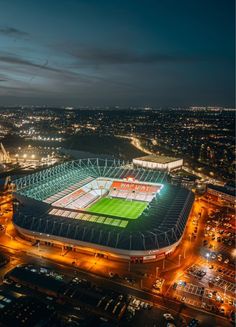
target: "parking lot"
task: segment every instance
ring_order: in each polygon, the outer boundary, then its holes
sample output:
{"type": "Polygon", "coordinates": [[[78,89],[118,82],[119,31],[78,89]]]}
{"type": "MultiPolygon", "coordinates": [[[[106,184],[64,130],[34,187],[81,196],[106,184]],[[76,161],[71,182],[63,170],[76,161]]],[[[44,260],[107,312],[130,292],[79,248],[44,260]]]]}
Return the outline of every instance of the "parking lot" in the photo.
{"type": "Polygon", "coordinates": [[[194,277],[194,278],[198,278],[196,279],[201,280],[206,274],[207,273],[205,267],[202,267],[198,265],[195,264],[193,265],[187,269],[187,274],[194,277]]]}
{"type": "Polygon", "coordinates": [[[217,276],[215,279],[213,279],[215,285],[220,288],[227,293],[228,292],[232,293],[232,295],[235,295],[236,289],[235,284],[232,283],[228,281],[221,279],[219,279],[216,281],[217,276]]]}
{"type": "MultiPolygon", "coordinates": [[[[235,296],[236,288],[234,283],[224,279],[223,280],[224,274],[219,274],[219,272],[215,271],[212,268],[212,271],[209,271],[208,267],[204,266],[196,265],[194,265],[187,269],[187,273],[190,277],[191,276],[199,281],[207,283],[207,285],[212,284],[216,287],[219,288],[226,293],[230,292],[232,297],[234,294],[235,296]]],[[[228,276],[235,276],[235,274],[231,272],[233,271],[227,270],[223,272],[228,274],[228,276]]]]}
{"type": "Polygon", "coordinates": [[[174,287],[175,291],[174,292],[174,297],[178,300],[182,302],[208,310],[221,313],[226,315],[228,311],[229,312],[235,307],[236,303],[235,298],[228,296],[223,292],[218,291],[208,288],[183,281],[179,281],[174,287]],[[223,306],[227,304],[227,307],[223,306]]]}
{"type": "Polygon", "coordinates": [[[191,283],[185,283],[187,284],[180,286],[182,285],[178,285],[176,289],[176,290],[180,290],[187,293],[192,294],[196,296],[200,297],[204,296],[204,287],[202,287],[195,285],[191,283]]]}
{"type": "Polygon", "coordinates": [[[234,259],[231,254],[230,250],[234,248],[235,242],[235,229],[234,231],[235,221],[234,223],[235,216],[231,214],[227,214],[224,209],[220,210],[219,209],[214,211],[212,209],[209,213],[209,216],[205,224],[204,231],[204,235],[205,239],[203,241],[204,246],[209,249],[213,249],[222,254],[221,258],[217,258],[217,260],[226,264],[234,264],[234,259]]]}
{"type": "Polygon", "coordinates": [[[182,276],[182,280],[177,280],[170,291],[177,300],[205,310],[219,313],[226,316],[235,308],[235,293],[236,289],[235,284],[235,264],[233,256],[234,234],[233,225],[232,221],[233,217],[218,209],[208,215],[201,229],[199,221],[199,217],[196,216],[192,221],[194,229],[194,234],[198,233],[199,229],[203,236],[202,241],[202,245],[199,252],[199,258],[190,266],[185,270],[182,276]]]}
{"type": "Polygon", "coordinates": [[[197,263],[199,266],[200,267],[205,267],[203,268],[207,270],[205,271],[211,270],[211,271],[216,273],[224,278],[228,279],[233,280],[236,278],[236,275],[235,270],[234,270],[227,266],[223,266],[219,263],[211,259],[211,255],[217,256],[216,255],[214,252],[207,252],[210,254],[210,258],[207,263],[206,259],[201,258],[197,263]]]}

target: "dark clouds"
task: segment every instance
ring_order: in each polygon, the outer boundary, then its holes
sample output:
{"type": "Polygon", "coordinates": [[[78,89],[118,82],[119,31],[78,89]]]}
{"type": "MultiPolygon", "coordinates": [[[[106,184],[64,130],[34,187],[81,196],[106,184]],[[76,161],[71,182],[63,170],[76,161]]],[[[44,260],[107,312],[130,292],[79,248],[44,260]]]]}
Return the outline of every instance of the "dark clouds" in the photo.
{"type": "Polygon", "coordinates": [[[97,65],[128,64],[141,64],[176,63],[186,63],[195,61],[200,59],[199,58],[183,55],[174,55],[162,53],[153,52],[145,53],[140,52],[131,50],[126,50],[103,48],[80,48],[76,50],[72,48],[69,53],[80,61],[89,63],[97,65]]]}
{"type": "MultiPolygon", "coordinates": [[[[0,70],[2,66],[3,71],[6,64],[8,69],[4,69],[9,73],[18,74],[23,72],[24,76],[23,84],[27,83],[28,84],[22,88],[28,87],[28,85],[37,83],[37,79],[45,79],[46,84],[51,84],[50,88],[53,94],[58,91],[52,89],[51,86],[53,85],[59,89],[64,89],[64,90],[69,88],[73,91],[77,88],[83,84],[87,85],[90,84],[107,83],[116,85],[129,86],[126,82],[113,81],[108,79],[101,76],[97,76],[92,74],[88,74],[74,70],[71,70],[66,67],[62,68],[56,68],[50,65],[49,59],[43,60],[45,61],[41,63],[37,63],[29,59],[25,59],[15,55],[8,53],[0,52],[0,70]]],[[[14,81],[14,78],[8,78],[7,75],[1,75],[5,77],[0,77],[0,82],[14,81]]],[[[8,84],[7,89],[17,89],[17,86],[12,87],[8,84]]],[[[19,80],[18,84],[21,85],[22,84],[19,80]]],[[[50,89],[46,91],[50,93],[50,89]]],[[[0,87],[3,89],[3,86],[0,87]]]]}
{"type": "Polygon", "coordinates": [[[27,66],[31,67],[38,68],[55,72],[60,72],[60,70],[52,67],[48,66],[48,60],[46,60],[42,63],[41,64],[32,62],[32,61],[25,59],[22,58],[18,56],[15,56],[11,54],[1,54],[0,52],[0,62],[3,62],[8,64],[19,65],[27,66]]]}
{"type": "Polygon", "coordinates": [[[104,105],[108,104],[135,105],[149,104],[155,106],[190,104],[209,104],[230,105],[234,104],[234,45],[235,41],[234,24],[234,0],[217,0],[213,1],[201,0],[196,1],[182,0],[158,1],[108,0],[62,0],[58,1],[0,0],[0,94],[2,103],[11,103],[13,98],[20,103],[28,98],[35,103],[47,103],[63,105],[104,105]]]}
{"type": "Polygon", "coordinates": [[[29,36],[29,33],[23,31],[13,27],[4,26],[6,27],[0,27],[0,34],[7,36],[14,37],[24,37],[29,36]]]}

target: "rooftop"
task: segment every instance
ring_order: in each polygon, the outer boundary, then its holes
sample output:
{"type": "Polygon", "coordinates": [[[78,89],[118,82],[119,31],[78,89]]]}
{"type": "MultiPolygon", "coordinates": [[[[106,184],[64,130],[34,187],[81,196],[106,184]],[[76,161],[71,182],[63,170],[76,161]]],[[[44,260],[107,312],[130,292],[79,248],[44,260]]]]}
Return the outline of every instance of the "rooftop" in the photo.
{"type": "Polygon", "coordinates": [[[235,198],[236,193],[236,189],[230,188],[232,187],[222,186],[210,184],[208,184],[208,188],[212,189],[219,192],[232,196],[234,196],[235,198]]]}
{"type": "Polygon", "coordinates": [[[181,160],[181,158],[177,158],[168,156],[159,155],[148,155],[146,156],[135,158],[135,160],[140,160],[150,162],[165,164],[167,164],[171,162],[175,162],[176,161],[181,160]]]}
{"type": "Polygon", "coordinates": [[[63,280],[59,280],[52,277],[47,277],[46,275],[38,273],[33,272],[30,270],[26,269],[23,267],[16,267],[8,273],[8,276],[15,279],[28,284],[35,285],[40,289],[48,290],[49,289],[55,293],[56,294],[57,294],[59,290],[63,288],[65,286],[65,282],[63,280]]]}
{"type": "Polygon", "coordinates": [[[24,327],[33,327],[40,326],[42,327],[51,325],[51,319],[53,312],[46,307],[46,305],[37,299],[27,296],[17,294],[6,289],[0,289],[0,312],[1,320],[0,325],[3,327],[13,326],[24,327]]]}

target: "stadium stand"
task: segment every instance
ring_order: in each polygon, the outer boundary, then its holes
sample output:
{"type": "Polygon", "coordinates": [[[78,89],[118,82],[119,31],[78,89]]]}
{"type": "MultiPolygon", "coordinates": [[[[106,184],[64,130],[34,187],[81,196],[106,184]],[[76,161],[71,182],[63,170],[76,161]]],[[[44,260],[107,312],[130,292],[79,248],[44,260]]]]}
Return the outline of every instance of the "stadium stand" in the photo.
{"type": "Polygon", "coordinates": [[[53,195],[48,198],[45,199],[44,202],[49,203],[53,203],[57,201],[59,199],[69,194],[80,187],[88,183],[92,180],[93,180],[93,177],[89,177],[85,179],[84,179],[79,182],[74,184],[62,191],[53,195]]]}
{"type": "MultiPolygon", "coordinates": [[[[84,184],[88,183],[87,178],[90,178],[90,181],[97,178],[122,179],[131,176],[140,182],[151,183],[163,183],[166,178],[166,173],[159,171],[153,171],[142,168],[127,168],[124,162],[102,159],[80,159],[80,160],[68,162],[62,164],[15,180],[16,189],[20,194],[42,201],[47,200],[48,203],[51,203],[66,195],[63,192],[68,188],[75,187],[72,191],[78,188],[78,184],[75,188],[76,183],[80,183],[81,181],[85,180],[84,184]],[[60,193],[60,195],[52,199],[50,197],[60,193]]],[[[69,190],[67,194],[71,193],[69,190]]]]}
{"type": "MultiPolygon", "coordinates": [[[[99,179],[88,178],[76,184],[76,186],[68,188],[63,194],[66,195],[54,202],[50,202],[46,200],[44,202],[51,203],[57,207],[76,209],[83,208],[94,202],[97,198],[102,196],[107,193],[109,188],[112,183],[112,181],[99,179]],[[76,187],[80,187],[84,186],[74,191],[69,194],[66,193],[76,187]]],[[[57,194],[51,197],[51,198],[55,199],[59,195],[57,194]]],[[[62,192],[59,193],[62,194],[62,192]]]]}
{"type": "Polygon", "coordinates": [[[158,187],[153,185],[133,183],[129,182],[114,181],[112,184],[112,188],[114,188],[120,190],[131,191],[147,193],[155,193],[158,191],[158,187]]]}
{"type": "MultiPolygon", "coordinates": [[[[112,182],[111,180],[98,178],[83,186],[83,189],[86,193],[86,191],[95,190],[109,190],[110,186],[111,186],[112,182]]],[[[101,196],[101,191],[100,194],[101,196]]]]}
{"type": "Polygon", "coordinates": [[[107,217],[99,215],[93,215],[89,213],[81,213],[74,211],[63,210],[54,208],[49,212],[49,216],[50,215],[69,218],[81,220],[94,223],[109,225],[124,228],[128,225],[128,221],[126,220],[109,217],[107,217]]]}
{"type": "Polygon", "coordinates": [[[78,198],[74,201],[68,205],[67,204],[67,208],[73,209],[77,209],[84,208],[93,202],[98,198],[99,198],[99,195],[92,191],[90,192],[88,192],[78,198]]]}
{"type": "Polygon", "coordinates": [[[70,203],[74,201],[86,193],[81,189],[79,189],[73,192],[68,195],[67,195],[59,200],[53,203],[53,206],[62,207],[67,207],[70,203]]]}
{"type": "Polygon", "coordinates": [[[111,189],[109,193],[109,196],[113,197],[124,198],[128,200],[133,200],[150,202],[155,196],[157,192],[161,190],[161,185],[151,185],[138,183],[134,183],[119,181],[114,181],[111,186],[111,189]]]}

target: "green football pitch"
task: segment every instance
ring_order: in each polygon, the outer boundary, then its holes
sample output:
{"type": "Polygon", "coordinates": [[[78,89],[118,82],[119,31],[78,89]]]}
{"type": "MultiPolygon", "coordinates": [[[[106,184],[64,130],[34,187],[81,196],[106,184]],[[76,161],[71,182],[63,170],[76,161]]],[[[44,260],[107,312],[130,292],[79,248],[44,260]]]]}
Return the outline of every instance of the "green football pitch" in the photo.
{"type": "Polygon", "coordinates": [[[125,218],[132,219],[137,219],[143,211],[147,206],[147,202],[136,201],[132,201],[123,199],[113,198],[102,198],[94,204],[89,208],[87,210],[88,212],[92,212],[97,213],[103,215],[103,214],[112,216],[125,218]]]}

